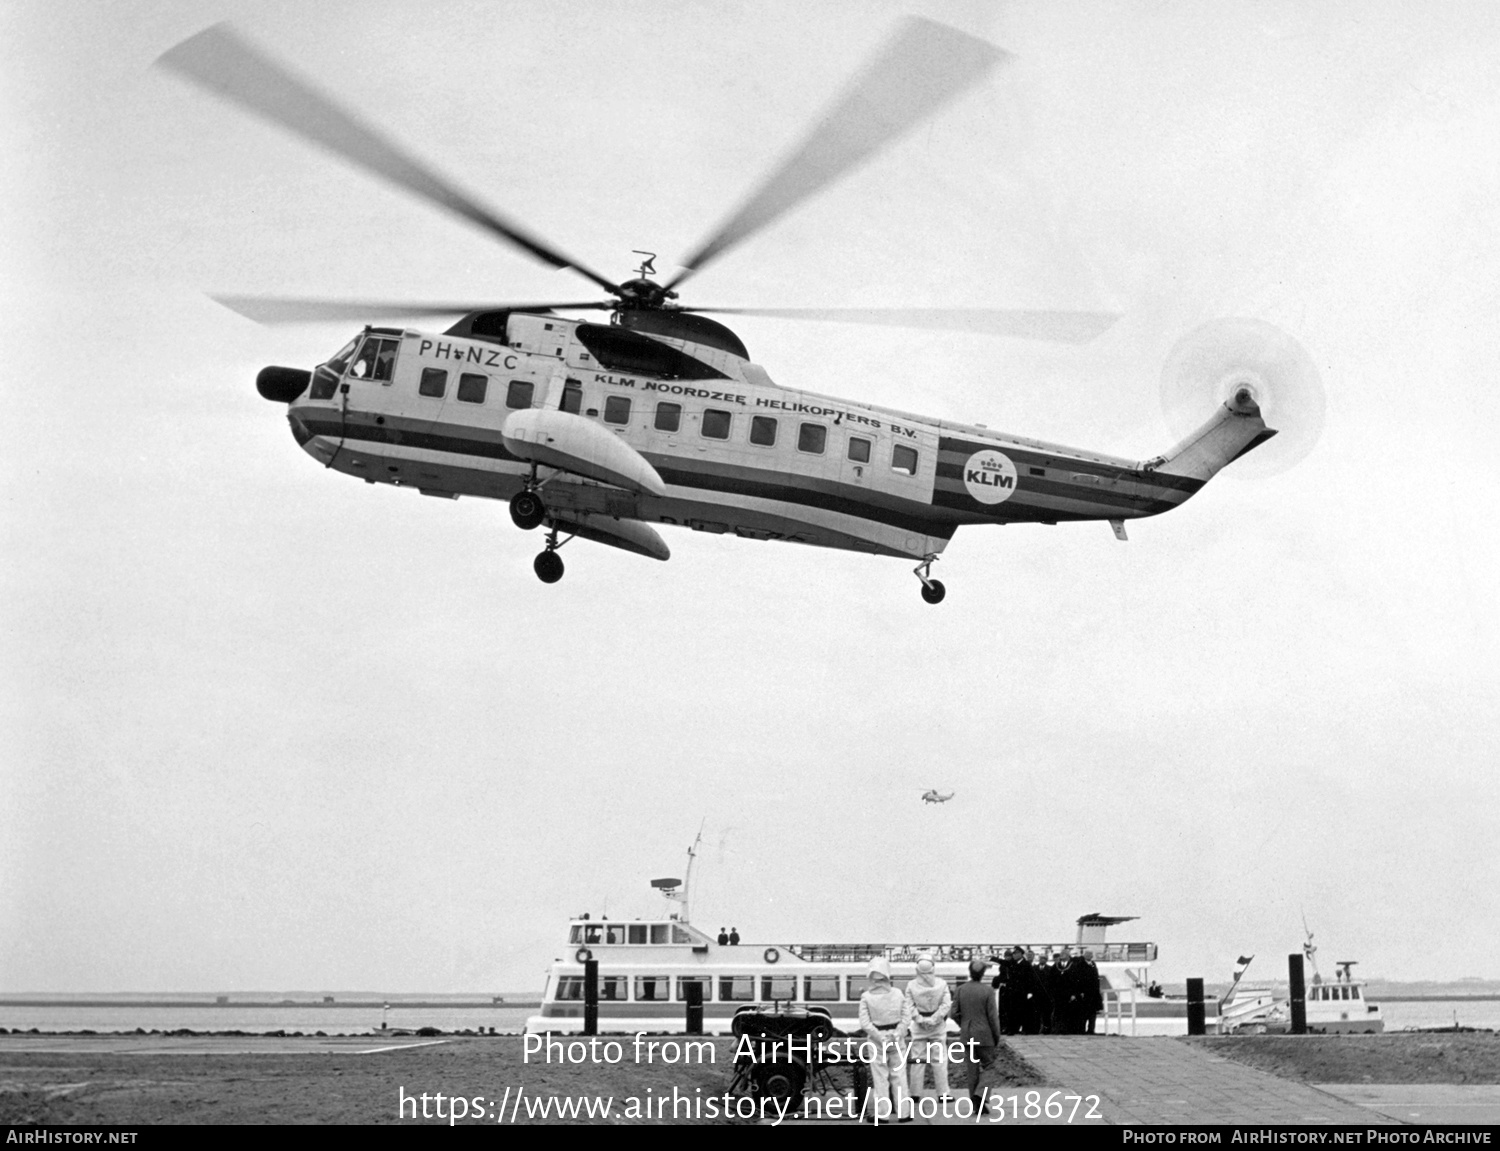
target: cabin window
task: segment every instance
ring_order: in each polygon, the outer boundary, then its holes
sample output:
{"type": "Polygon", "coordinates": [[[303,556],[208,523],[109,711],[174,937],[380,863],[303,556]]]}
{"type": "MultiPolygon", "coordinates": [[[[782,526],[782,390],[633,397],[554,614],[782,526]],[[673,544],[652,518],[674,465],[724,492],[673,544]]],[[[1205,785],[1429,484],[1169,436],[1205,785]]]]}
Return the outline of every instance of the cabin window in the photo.
{"type": "Polygon", "coordinates": [[[648,942],[647,933],[647,925],[643,924],[630,924],[628,927],[628,943],[633,944],[645,944],[648,942]]]}
{"type": "Polygon", "coordinates": [[[777,420],[771,417],[761,416],[752,417],[749,439],[751,443],[762,446],[775,446],[777,431],[777,420]]]}
{"type": "Polygon", "coordinates": [[[672,927],[672,943],[677,944],[691,944],[696,942],[690,932],[683,928],[674,924],[672,927]]]}
{"type": "Polygon", "coordinates": [[[798,441],[798,449],[804,452],[816,454],[823,454],[826,445],[827,429],[821,424],[804,423],[800,425],[798,441]]]}
{"type": "Polygon", "coordinates": [[[707,438],[726,440],[730,437],[731,413],[725,410],[707,409],[703,413],[701,425],[701,434],[707,438]]]}
{"type": "Polygon", "coordinates": [[[445,395],[446,382],[448,374],[445,369],[423,368],[419,384],[419,395],[435,398],[441,398],[445,395]]]}
{"type": "Polygon", "coordinates": [[[868,978],[864,976],[856,976],[852,975],[848,977],[846,999],[850,1001],[858,1001],[861,997],[868,984],[868,978]]]}
{"type": "Polygon", "coordinates": [[[584,996],[584,978],[580,976],[563,976],[559,978],[557,994],[557,1001],[581,1001],[584,996]]]}
{"type": "Polygon", "coordinates": [[[628,424],[631,410],[631,398],[626,396],[611,395],[606,398],[603,417],[605,422],[615,424],[628,424]]]}
{"type": "Polygon", "coordinates": [[[665,944],[669,942],[668,924],[650,924],[650,942],[653,944],[665,944]]]}
{"type": "Polygon", "coordinates": [[[577,944],[581,942],[582,938],[582,926],[574,924],[570,929],[569,938],[569,944],[577,944]]]}
{"type": "Polygon", "coordinates": [[[763,976],[761,980],[761,999],[766,1000],[793,1000],[796,996],[796,987],[797,977],[793,975],[763,976]]]}
{"type": "Polygon", "coordinates": [[[894,445],[893,450],[891,470],[911,476],[916,476],[918,462],[918,452],[903,445],[894,445]]]}
{"type": "Polygon", "coordinates": [[[560,410],[574,414],[578,414],[582,406],[582,387],[579,381],[569,378],[565,383],[560,410]]]}
{"type": "Polygon", "coordinates": [[[510,409],[527,409],[532,406],[534,393],[534,385],[532,381],[513,380],[508,383],[506,405],[510,409]]]}
{"type": "Polygon", "coordinates": [[[871,441],[867,438],[850,436],[848,447],[848,460],[859,463],[869,463],[871,456],[871,441]]]}
{"type": "Polygon", "coordinates": [[[484,402],[487,390],[488,379],[484,374],[468,373],[461,373],[455,397],[462,402],[480,404],[484,402]]]}
{"type": "Polygon", "coordinates": [[[389,383],[392,377],[393,366],[399,341],[392,338],[371,338],[366,339],[349,370],[349,374],[357,378],[389,383]]]}
{"type": "Polygon", "coordinates": [[[637,975],[635,979],[635,1001],[668,1002],[670,995],[669,986],[670,980],[666,975],[637,975]]]}
{"type": "Polygon", "coordinates": [[[719,981],[719,992],[718,997],[721,1002],[749,1002],[754,1000],[755,977],[751,974],[741,976],[720,976],[719,981]]]}
{"type": "Polygon", "coordinates": [[[615,945],[623,944],[625,941],[625,925],[621,924],[610,924],[605,927],[605,937],[604,941],[608,944],[615,945]]]}
{"type": "Polygon", "coordinates": [[[840,997],[840,980],[838,976],[831,975],[827,976],[804,976],[804,998],[808,1001],[837,1001],[840,997]]]}
{"type": "Polygon", "coordinates": [[[709,1002],[712,998],[712,987],[711,978],[707,976],[684,976],[677,979],[677,1002],[686,1002],[689,985],[696,984],[702,989],[702,1002],[709,1002]]]}
{"type": "Polygon", "coordinates": [[[599,924],[589,924],[584,926],[584,942],[588,944],[598,944],[602,942],[602,930],[599,924]]]}
{"type": "Polygon", "coordinates": [[[656,408],[654,424],[656,429],[671,432],[679,431],[682,405],[671,402],[659,402],[656,408]]]}
{"type": "Polygon", "coordinates": [[[628,997],[628,984],[626,976],[615,975],[611,976],[599,976],[599,997],[601,1001],[625,1001],[628,997]]]}

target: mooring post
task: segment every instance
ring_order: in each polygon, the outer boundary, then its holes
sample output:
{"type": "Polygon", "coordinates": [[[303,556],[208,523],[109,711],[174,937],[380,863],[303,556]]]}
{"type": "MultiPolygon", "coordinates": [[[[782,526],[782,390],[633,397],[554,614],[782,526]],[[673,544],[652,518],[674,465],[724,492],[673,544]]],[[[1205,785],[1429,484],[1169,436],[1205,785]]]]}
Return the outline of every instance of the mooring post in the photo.
{"type": "Polygon", "coordinates": [[[702,1035],[704,1018],[703,1003],[703,983],[697,979],[691,979],[684,982],[684,991],[686,1003],[686,1033],[690,1035],[702,1035]]]}
{"type": "Polygon", "coordinates": [[[1206,1034],[1206,1012],[1204,1000],[1204,980],[1200,978],[1188,978],[1186,982],[1187,994],[1187,1017],[1188,1035],[1193,1036],[1202,1036],[1206,1034]]]}
{"type": "Polygon", "coordinates": [[[1306,1034],[1307,1030],[1303,957],[1302,953],[1293,953],[1288,955],[1289,981],[1289,992],[1291,1023],[1291,1034],[1306,1034]]]}
{"type": "Polygon", "coordinates": [[[599,976],[599,960],[589,959],[584,962],[584,1022],[583,1035],[595,1037],[598,1033],[599,976]]]}

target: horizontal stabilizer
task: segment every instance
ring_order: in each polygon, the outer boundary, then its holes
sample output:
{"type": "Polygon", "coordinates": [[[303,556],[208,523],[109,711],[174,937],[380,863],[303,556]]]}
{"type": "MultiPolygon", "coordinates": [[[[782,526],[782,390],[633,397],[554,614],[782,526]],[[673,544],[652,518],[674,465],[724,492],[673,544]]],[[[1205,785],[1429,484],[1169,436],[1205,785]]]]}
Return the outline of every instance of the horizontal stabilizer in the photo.
{"type": "Polygon", "coordinates": [[[639,521],[596,515],[581,515],[576,519],[553,518],[552,522],[559,530],[582,538],[663,561],[670,559],[670,550],[658,532],[650,526],[639,521]]]}
{"type": "Polygon", "coordinates": [[[520,459],[599,480],[636,492],[662,496],[666,485],[649,461],[620,438],[590,418],[559,410],[525,409],[510,413],[501,428],[506,448],[520,459]]]}

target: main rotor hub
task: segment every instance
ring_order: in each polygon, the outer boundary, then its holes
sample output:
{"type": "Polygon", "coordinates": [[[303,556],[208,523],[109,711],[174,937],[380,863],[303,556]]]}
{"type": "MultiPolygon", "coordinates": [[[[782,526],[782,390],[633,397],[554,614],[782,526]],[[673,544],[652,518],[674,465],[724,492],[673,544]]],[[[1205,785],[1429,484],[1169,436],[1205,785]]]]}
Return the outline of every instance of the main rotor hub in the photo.
{"type": "Polygon", "coordinates": [[[642,276],[622,283],[616,291],[620,298],[620,307],[626,309],[659,309],[667,306],[669,301],[677,298],[678,292],[667,289],[646,277],[642,276]]]}

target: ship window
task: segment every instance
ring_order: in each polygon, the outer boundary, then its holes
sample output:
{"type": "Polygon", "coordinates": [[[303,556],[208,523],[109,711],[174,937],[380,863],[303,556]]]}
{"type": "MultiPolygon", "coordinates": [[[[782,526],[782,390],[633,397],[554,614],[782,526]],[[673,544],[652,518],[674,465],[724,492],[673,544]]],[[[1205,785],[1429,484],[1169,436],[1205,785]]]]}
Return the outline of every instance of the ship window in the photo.
{"type": "Polygon", "coordinates": [[[419,395],[441,399],[445,393],[446,383],[448,373],[445,369],[424,368],[419,383],[419,395]]]}
{"type": "Polygon", "coordinates": [[[729,439],[731,419],[731,413],[725,410],[713,409],[706,409],[703,414],[701,425],[701,433],[704,437],[725,440],[729,439]]]}
{"type": "Polygon", "coordinates": [[[601,941],[601,929],[600,925],[590,924],[584,926],[584,943],[598,945],[601,941]]]}
{"type": "Polygon", "coordinates": [[[827,430],[823,425],[808,423],[802,423],[799,430],[798,447],[800,451],[816,454],[822,454],[825,449],[827,430]]]}
{"type": "Polygon", "coordinates": [[[850,1001],[858,1001],[861,997],[868,984],[868,979],[864,976],[856,976],[850,975],[848,981],[846,999],[850,1001]]]}
{"type": "Polygon", "coordinates": [[[559,978],[557,997],[558,1001],[579,1001],[583,999],[584,993],[584,978],[580,976],[563,976],[559,978]]]}
{"type": "Polygon", "coordinates": [[[582,389],[580,381],[569,379],[565,383],[560,410],[577,415],[580,411],[582,406],[582,389]]]}
{"type": "Polygon", "coordinates": [[[795,999],[797,977],[793,975],[783,976],[763,976],[761,982],[761,999],[766,1000],[790,1000],[795,999]]]}
{"type": "Polygon", "coordinates": [[[461,373],[456,393],[458,401],[479,404],[484,402],[487,390],[488,379],[485,375],[473,373],[461,373]]]}
{"type": "Polygon", "coordinates": [[[628,942],[631,944],[644,944],[648,942],[647,933],[647,925],[643,924],[630,924],[628,927],[628,942]]]}
{"type": "Polygon", "coordinates": [[[581,926],[575,924],[570,928],[569,939],[569,944],[577,944],[581,942],[582,936],[582,930],[581,926]]]}
{"type": "Polygon", "coordinates": [[[696,941],[688,931],[681,927],[674,924],[672,927],[672,942],[675,944],[690,944],[696,941]]]}
{"type": "Polygon", "coordinates": [[[848,447],[848,460],[860,463],[868,463],[871,456],[871,441],[867,438],[850,436],[848,447]]]}
{"type": "Polygon", "coordinates": [[[391,379],[394,361],[398,344],[397,339],[385,339],[367,338],[350,368],[350,374],[358,378],[389,383],[391,379]]]}
{"type": "Polygon", "coordinates": [[[657,430],[675,432],[679,430],[682,405],[670,402],[659,402],[656,409],[654,425],[657,430]]]}
{"type": "Polygon", "coordinates": [[[611,924],[606,926],[605,931],[605,943],[613,945],[623,944],[625,941],[625,925],[621,924],[611,924]]]}
{"type": "Polygon", "coordinates": [[[754,416],[752,420],[749,438],[752,444],[764,446],[772,446],[776,443],[777,425],[777,419],[764,416],[754,416]]]}
{"type": "Polygon", "coordinates": [[[635,1001],[667,1001],[669,997],[669,978],[664,975],[637,975],[635,979],[635,1001]]]}
{"type": "Polygon", "coordinates": [[[916,475],[918,463],[918,454],[914,449],[901,445],[897,445],[893,447],[892,464],[892,470],[912,476],[916,475]]]}
{"type": "Polygon", "coordinates": [[[510,409],[526,409],[532,406],[534,391],[534,385],[531,381],[513,380],[508,383],[506,405],[510,409]]]}
{"type": "Polygon", "coordinates": [[[599,997],[601,1001],[625,1001],[628,997],[628,984],[626,976],[615,975],[613,976],[601,976],[599,980],[599,997]]]}
{"type": "Polygon", "coordinates": [[[653,944],[664,944],[668,942],[668,924],[650,924],[650,942],[653,944]]]}
{"type": "Polygon", "coordinates": [[[631,407],[631,397],[610,395],[606,398],[604,410],[604,419],[606,423],[625,424],[629,422],[631,407]]]}
{"type": "Polygon", "coordinates": [[[804,977],[804,998],[809,1001],[837,1001],[840,997],[840,981],[838,975],[804,977]]]}
{"type": "Polygon", "coordinates": [[[677,1001],[685,1002],[687,998],[687,989],[689,985],[695,983],[702,988],[702,1002],[710,1002],[712,997],[712,987],[711,978],[707,976],[684,976],[677,979],[677,1001]]]}
{"type": "Polygon", "coordinates": [[[725,1002],[752,1002],[754,998],[755,977],[751,974],[741,976],[720,976],[719,981],[719,1000],[725,1002]]]}

